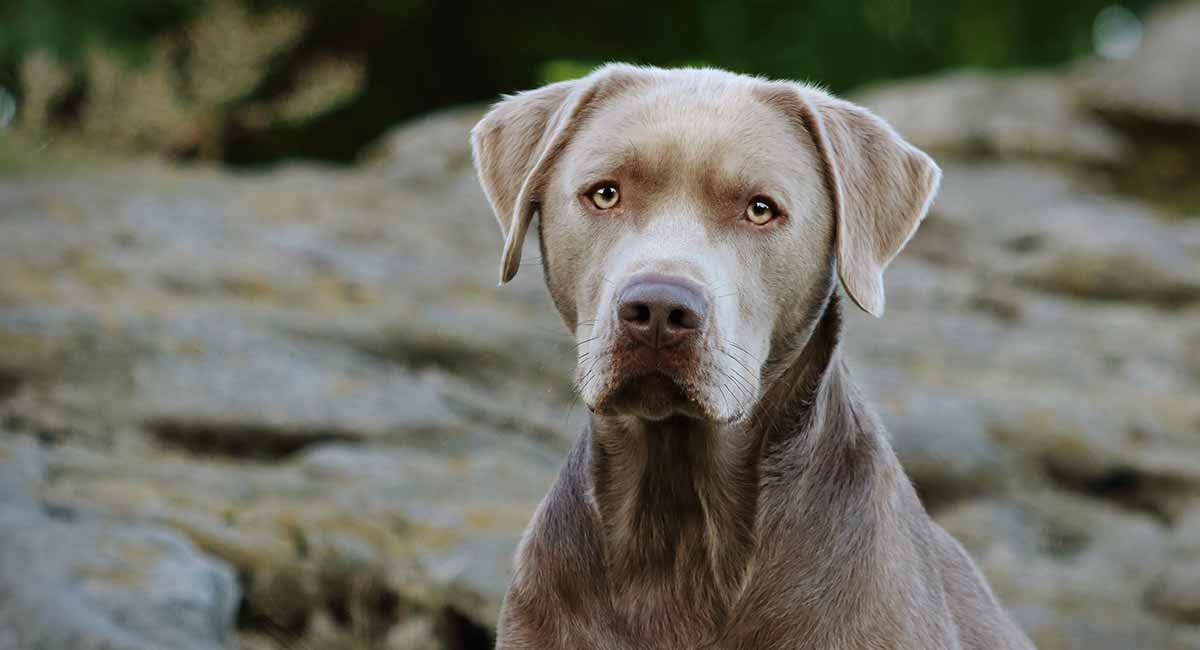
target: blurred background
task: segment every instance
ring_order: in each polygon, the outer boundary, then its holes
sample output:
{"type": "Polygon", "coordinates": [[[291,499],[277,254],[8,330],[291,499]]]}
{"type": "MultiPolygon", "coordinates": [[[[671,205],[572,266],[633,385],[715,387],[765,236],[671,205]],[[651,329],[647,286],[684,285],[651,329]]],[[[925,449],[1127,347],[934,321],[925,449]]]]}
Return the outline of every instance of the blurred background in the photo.
{"type": "Polygon", "coordinates": [[[521,3],[299,0],[99,0],[82,5],[68,0],[8,0],[0,11],[0,82],[21,99],[22,119],[30,126],[79,133],[90,140],[127,150],[160,152],[178,159],[200,158],[242,165],[299,157],[348,162],[395,123],[446,106],[494,100],[500,94],[577,76],[600,63],[616,60],[663,65],[710,65],[774,77],[814,79],[838,93],[875,81],[965,66],[1001,69],[1065,62],[1101,49],[1117,56],[1135,45],[1148,0],[1117,6],[1101,0],[1061,0],[982,3],[953,8],[935,0],[867,0],[863,2],[665,2],[650,7],[636,2],[521,3]]]}
{"type": "Polygon", "coordinates": [[[1042,650],[1200,649],[1200,1],[1025,0],[950,4],[931,0],[510,3],[336,0],[3,0],[0,4],[0,649],[468,649],[489,648],[515,542],[584,419],[570,384],[572,345],[544,291],[535,241],[514,284],[495,288],[500,236],[470,166],[467,131],[499,95],[581,75],[604,61],[717,66],[753,74],[815,81],[874,109],[944,166],[944,187],[920,231],[888,273],[886,318],[849,317],[847,345],[854,370],[893,435],[893,443],[932,515],[967,546],[1001,597],[1042,650]]]}

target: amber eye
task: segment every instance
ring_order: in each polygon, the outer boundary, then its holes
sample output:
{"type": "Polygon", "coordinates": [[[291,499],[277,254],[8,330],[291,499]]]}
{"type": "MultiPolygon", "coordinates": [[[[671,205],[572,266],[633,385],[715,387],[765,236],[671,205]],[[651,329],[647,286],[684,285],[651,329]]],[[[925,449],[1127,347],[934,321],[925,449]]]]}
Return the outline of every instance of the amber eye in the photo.
{"type": "Polygon", "coordinates": [[[607,184],[599,187],[594,190],[591,195],[591,200],[598,209],[605,210],[611,209],[617,205],[620,197],[617,187],[611,184],[607,184]]]}
{"type": "Polygon", "coordinates": [[[777,216],[776,210],[765,199],[757,198],[750,202],[746,209],[746,218],[753,223],[757,225],[764,225],[768,223],[777,216]]]}

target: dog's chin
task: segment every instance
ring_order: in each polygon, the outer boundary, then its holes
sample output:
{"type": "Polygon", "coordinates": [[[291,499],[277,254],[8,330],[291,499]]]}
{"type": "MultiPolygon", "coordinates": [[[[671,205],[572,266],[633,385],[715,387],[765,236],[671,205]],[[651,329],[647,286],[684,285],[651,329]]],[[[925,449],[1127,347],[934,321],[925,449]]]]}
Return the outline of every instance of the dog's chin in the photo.
{"type": "Polygon", "coordinates": [[[699,419],[714,419],[710,410],[703,401],[678,380],[662,372],[653,371],[613,383],[613,388],[600,398],[592,409],[598,414],[630,416],[652,421],[659,421],[678,416],[699,419]]]}

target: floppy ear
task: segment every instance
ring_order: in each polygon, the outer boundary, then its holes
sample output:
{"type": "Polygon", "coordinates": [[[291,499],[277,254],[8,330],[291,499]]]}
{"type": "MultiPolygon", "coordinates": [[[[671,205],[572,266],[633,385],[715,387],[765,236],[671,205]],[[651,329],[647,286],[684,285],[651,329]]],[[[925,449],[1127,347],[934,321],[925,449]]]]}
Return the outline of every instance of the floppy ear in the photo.
{"type": "Polygon", "coordinates": [[[912,236],[925,216],[939,186],[942,171],[930,157],[907,142],[885,122],[866,109],[811,87],[801,86],[799,92],[805,124],[813,138],[822,161],[836,216],[838,270],[844,289],[861,309],[877,317],[883,314],[885,303],[883,271],[912,236]]]}
{"type": "Polygon", "coordinates": [[[505,240],[501,261],[500,284],[510,281],[518,271],[524,238],[539,203],[548,171],[575,131],[582,113],[596,97],[601,81],[625,66],[609,66],[582,79],[560,82],[505,98],[493,107],[472,130],[471,137],[475,167],[484,191],[495,213],[505,240]]]}

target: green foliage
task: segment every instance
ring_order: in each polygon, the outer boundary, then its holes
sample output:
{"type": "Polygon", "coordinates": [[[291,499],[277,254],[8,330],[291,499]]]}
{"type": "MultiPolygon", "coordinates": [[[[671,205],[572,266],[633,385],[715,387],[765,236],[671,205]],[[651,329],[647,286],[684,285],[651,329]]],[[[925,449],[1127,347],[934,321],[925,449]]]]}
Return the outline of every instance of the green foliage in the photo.
{"type": "Polygon", "coordinates": [[[0,4],[0,65],[17,61],[25,52],[44,49],[64,60],[73,61],[79,59],[86,44],[95,43],[120,52],[133,64],[146,56],[149,41],[153,36],[178,26],[197,13],[204,4],[202,0],[6,0],[0,4]]]}
{"type": "MultiPolygon", "coordinates": [[[[499,2],[456,0],[235,0],[260,11],[280,6],[302,10],[309,25],[296,43],[276,58],[257,93],[280,93],[306,62],[331,57],[363,62],[367,73],[363,90],[351,104],[310,124],[261,132],[243,130],[223,135],[226,160],[254,162],[295,155],[347,160],[385,128],[410,116],[451,104],[492,100],[500,95],[583,74],[596,65],[615,60],[661,65],[711,65],[769,77],[806,79],[840,92],[877,79],[909,76],[958,66],[1013,67],[1060,63],[1090,51],[1093,20],[1113,0],[994,0],[953,4],[942,0],[750,0],[598,0],[499,2]]],[[[67,62],[76,61],[89,43],[116,50],[132,65],[145,60],[154,36],[175,31],[217,0],[0,0],[0,84],[14,86],[20,59],[33,50],[49,50],[67,62]]],[[[1155,0],[1125,0],[1124,6],[1141,13],[1155,0]]]]}
{"type": "Polygon", "coordinates": [[[598,64],[565,59],[553,59],[542,64],[538,76],[539,80],[544,83],[551,83],[579,78],[589,73],[598,64]]]}
{"type": "MultiPolygon", "coordinates": [[[[568,3],[537,0],[519,3],[453,2],[426,0],[276,0],[272,2],[245,0],[252,5],[284,4],[335,17],[347,28],[362,22],[346,18],[358,15],[390,30],[399,39],[411,37],[449,55],[468,57],[486,65],[485,73],[496,77],[557,78],[607,60],[630,60],[671,65],[700,61],[744,71],[782,77],[805,76],[839,89],[877,78],[911,74],[951,65],[1014,66],[1061,61],[1089,50],[1092,18],[1112,0],[1017,0],[949,4],[941,0],[811,0],[807,2],[764,0],[669,0],[658,3],[584,0],[568,3]],[[441,43],[425,38],[416,30],[424,28],[456,38],[441,43]],[[439,20],[446,30],[428,24],[430,18],[439,20]]],[[[160,32],[175,28],[202,9],[206,0],[8,0],[0,5],[0,63],[16,61],[24,51],[43,47],[68,60],[78,57],[84,44],[96,42],[118,50],[135,60],[145,54],[147,41],[160,32]]],[[[1124,4],[1142,10],[1150,0],[1133,0],[1124,4]]]]}
{"type": "MultiPolygon", "coordinates": [[[[555,71],[562,71],[564,60],[581,66],[615,59],[667,65],[703,63],[773,77],[810,79],[840,91],[877,79],[912,75],[955,66],[1009,67],[1053,64],[1090,52],[1093,17],[1112,0],[1022,0],[947,4],[942,0],[811,0],[807,2],[780,2],[769,0],[713,0],[706,2],[671,0],[655,4],[640,2],[594,2],[583,0],[565,6],[549,3],[525,3],[517,7],[499,4],[488,9],[476,9],[468,28],[484,37],[489,25],[504,32],[509,49],[492,52],[495,67],[503,70],[511,64],[542,71],[542,80],[552,78],[540,64],[550,60],[555,71]]],[[[1134,0],[1124,4],[1140,11],[1151,3],[1147,0],[1134,0]]]]}

